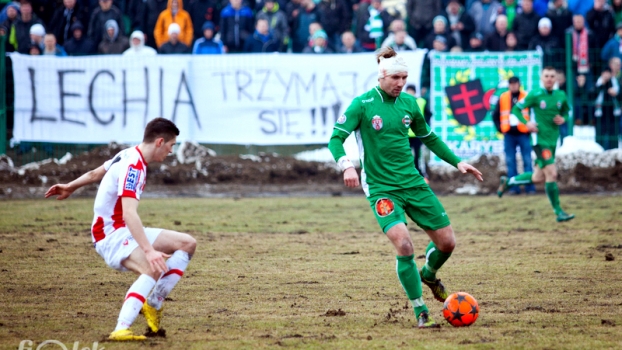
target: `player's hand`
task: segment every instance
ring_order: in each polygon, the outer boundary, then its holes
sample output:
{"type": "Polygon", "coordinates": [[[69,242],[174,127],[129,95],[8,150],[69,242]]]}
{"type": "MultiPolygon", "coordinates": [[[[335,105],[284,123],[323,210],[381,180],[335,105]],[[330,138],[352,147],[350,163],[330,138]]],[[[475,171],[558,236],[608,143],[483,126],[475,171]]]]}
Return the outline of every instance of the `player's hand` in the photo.
{"type": "Polygon", "coordinates": [[[457,166],[458,170],[463,174],[470,173],[477,179],[481,182],[482,181],[483,181],[482,173],[477,169],[469,164],[468,164],[464,162],[461,162],[457,164],[457,166]]]}
{"type": "Polygon", "coordinates": [[[47,192],[45,194],[45,198],[48,198],[52,196],[58,196],[56,200],[62,200],[68,197],[73,193],[74,189],[70,188],[70,186],[66,184],[58,184],[49,188],[47,192]]]}
{"type": "Polygon", "coordinates": [[[146,258],[150,265],[152,270],[153,271],[159,274],[164,273],[168,271],[168,267],[165,262],[164,258],[168,258],[171,256],[153,249],[145,253],[146,258]]]}
{"type": "Polygon", "coordinates": [[[355,168],[352,167],[347,169],[344,172],[344,183],[347,187],[354,188],[358,187],[360,185],[359,181],[358,174],[355,169],[355,168]]]}
{"type": "Polygon", "coordinates": [[[528,131],[534,133],[534,132],[538,132],[537,124],[534,122],[528,122],[527,125],[528,131]]]}
{"type": "Polygon", "coordinates": [[[561,125],[565,123],[565,118],[564,118],[560,115],[556,115],[553,120],[553,122],[557,125],[561,125]]]}

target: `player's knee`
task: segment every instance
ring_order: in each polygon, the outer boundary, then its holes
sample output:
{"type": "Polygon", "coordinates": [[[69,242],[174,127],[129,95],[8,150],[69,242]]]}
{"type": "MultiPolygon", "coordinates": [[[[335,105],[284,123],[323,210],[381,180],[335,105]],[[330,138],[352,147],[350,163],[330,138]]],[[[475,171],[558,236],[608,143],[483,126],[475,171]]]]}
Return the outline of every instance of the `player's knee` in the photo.
{"type": "Polygon", "coordinates": [[[184,234],[184,238],[182,250],[186,252],[191,255],[194,254],[196,247],[197,243],[195,238],[187,234],[184,234]]]}
{"type": "Polygon", "coordinates": [[[446,253],[451,253],[455,249],[456,243],[455,239],[452,234],[452,236],[447,239],[443,242],[443,246],[438,248],[443,252],[446,253]]]}
{"type": "Polygon", "coordinates": [[[408,239],[405,238],[400,241],[398,248],[399,254],[402,256],[406,256],[414,254],[414,250],[412,242],[408,239]]]}

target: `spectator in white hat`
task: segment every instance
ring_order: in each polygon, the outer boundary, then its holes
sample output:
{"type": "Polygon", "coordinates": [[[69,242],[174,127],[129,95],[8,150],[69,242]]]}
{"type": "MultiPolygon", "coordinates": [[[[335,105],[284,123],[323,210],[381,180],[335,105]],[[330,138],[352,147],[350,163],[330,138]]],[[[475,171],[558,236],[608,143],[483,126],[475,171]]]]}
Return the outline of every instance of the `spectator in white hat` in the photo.
{"type": "Polygon", "coordinates": [[[181,31],[181,27],[176,23],[171,23],[168,28],[168,32],[169,40],[159,47],[159,54],[187,54],[191,53],[191,49],[185,43],[181,42],[179,38],[181,31]]]}
{"type": "Polygon", "coordinates": [[[563,54],[561,51],[561,46],[557,38],[552,33],[552,23],[549,18],[543,17],[538,23],[538,34],[531,39],[528,48],[530,50],[539,50],[544,53],[543,62],[543,66],[557,66],[561,63],[563,63],[563,54]]]}
{"type": "Polygon", "coordinates": [[[30,27],[29,33],[30,37],[30,41],[31,45],[37,45],[42,51],[44,46],[43,39],[46,33],[45,28],[40,24],[34,24],[34,25],[30,27]]]}

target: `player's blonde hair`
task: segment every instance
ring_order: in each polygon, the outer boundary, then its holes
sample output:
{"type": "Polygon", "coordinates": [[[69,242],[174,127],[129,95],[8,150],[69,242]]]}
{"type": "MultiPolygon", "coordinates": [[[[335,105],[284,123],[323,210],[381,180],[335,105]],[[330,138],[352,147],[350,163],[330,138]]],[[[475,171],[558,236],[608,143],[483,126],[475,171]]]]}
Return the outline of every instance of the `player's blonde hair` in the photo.
{"type": "Polygon", "coordinates": [[[377,62],[379,64],[382,58],[386,59],[391,58],[397,56],[397,53],[390,47],[384,47],[379,50],[378,50],[376,54],[377,62]]]}

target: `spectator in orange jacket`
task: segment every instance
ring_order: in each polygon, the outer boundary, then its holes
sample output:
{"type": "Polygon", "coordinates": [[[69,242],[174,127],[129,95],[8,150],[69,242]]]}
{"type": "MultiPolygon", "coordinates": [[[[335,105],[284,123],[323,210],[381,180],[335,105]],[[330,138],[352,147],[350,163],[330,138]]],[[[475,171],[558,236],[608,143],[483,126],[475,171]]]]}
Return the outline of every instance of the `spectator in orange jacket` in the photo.
{"type": "Polygon", "coordinates": [[[167,9],[160,13],[154,31],[154,37],[158,48],[169,40],[168,29],[171,23],[177,23],[180,27],[181,31],[179,35],[179,41],[188,46],[192,46],[193,34],[193,25],[189,13],[183,9],[183,0],[168,0],[167,9]]]}

